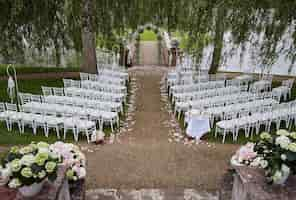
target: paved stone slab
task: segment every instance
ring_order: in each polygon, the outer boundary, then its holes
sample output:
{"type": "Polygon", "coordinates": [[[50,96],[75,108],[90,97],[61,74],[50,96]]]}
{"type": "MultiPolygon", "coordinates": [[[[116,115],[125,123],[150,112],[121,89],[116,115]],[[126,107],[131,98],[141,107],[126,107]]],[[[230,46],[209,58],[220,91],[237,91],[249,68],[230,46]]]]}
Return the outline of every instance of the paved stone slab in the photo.
{"type": "Polygon", "coordinates": [[[132,190],[128,190],[122,189],[124,190],[108,189],[94,189],[96,190],[91,190],[87,191],[86,200],[218,200],[218,197],[217,193],[199,192],[197,190],[193,189],[184,189],[186,190],[178,189],[174,190],[164,189],[148,189],[132,190]]]}

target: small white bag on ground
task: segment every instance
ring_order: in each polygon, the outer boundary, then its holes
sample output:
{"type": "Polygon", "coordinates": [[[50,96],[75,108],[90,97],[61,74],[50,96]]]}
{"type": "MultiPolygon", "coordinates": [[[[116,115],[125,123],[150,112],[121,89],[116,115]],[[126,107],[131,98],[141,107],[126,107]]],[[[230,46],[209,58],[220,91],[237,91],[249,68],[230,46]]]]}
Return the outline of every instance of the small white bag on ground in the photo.
{"type": "Polygon", "coordinates": [[[92,142],[96,142],[103,141],[104,140],[105,134],[102,130],[100,130],[96,131],[93,135],[92,133],[91,140],[92,142]]]}

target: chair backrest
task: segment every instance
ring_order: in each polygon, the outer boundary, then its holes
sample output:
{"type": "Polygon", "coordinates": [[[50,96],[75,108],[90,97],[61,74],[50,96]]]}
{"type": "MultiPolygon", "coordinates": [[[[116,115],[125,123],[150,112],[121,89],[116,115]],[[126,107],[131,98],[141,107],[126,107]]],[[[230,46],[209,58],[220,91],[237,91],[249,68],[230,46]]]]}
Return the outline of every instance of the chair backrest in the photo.
{"type": "Polygon", "coordinates": [[[46,110],[48,111],[44,112],[45,115],[54,116],[58,115],[57,114],[56,112],[51,110],[46,110]]]}
{"type": "Polygon", "coordinates": [[[2,102],[0,102],[0,112],[4,112],[6,109],[5,108],[5,104],[2,102]]]}
{"type": "Polygon", "coordinates": [[[230,120],[236,118],[237,118],[237,113],[235,112],[228,112],[224,114],[224,120],[230,120]]]}
{"type": "Polygon", "coordinates": [[[288,88],[292,88],[294,83],[294,79],[287,79],[289,80],[284,80],[282,83],[283,86],[287,86],[288,88]]]}
{"type": "Polygon", "coordinates": [[[81,86],[81,82],[78,80],[71,80],[71,87],[80,88],[81,86]]]}
{"type": "Polygon", "coordinates": [[[53,94],[52,92],[52,88],[51,87],[41,86],[43,95],[45,96],[49,96],[53,94]]]}
{"type": "Polygon", "coordinates": [[[6,107],[7,110],[10,111],[18,111],[17,106],[16,104],[9,103],[5,103],[6,107]]]}
{"type": "Polygon", "coordinates": [[[89,80],[89,74],[87,73],[80,72],[80,78],[82,81],[85,80],[89,80]]]}
{"type": "Polygon", "coordinates": [[[64,88],[65,87],[71,87],[72,85],[72,80],[70,79],[63,79],[64,88]]]}
{"type": "Polygon", "coordinates": [[[31,102],[31,94],[27,93],[19,93],[19,97],[20,97],[21,104],[23,104],[31,102]]]}
{"type": "Polygon", "coordinates": [[[97,81],[98,79],[98,75],[96,74],[89,74],[89,80],[93,81],[97,81]]]}
{"type": "Polygon", "coordinates": [[[53,90],[53,94],[56,96],[64,96],[64,89],[62,88],[57,88],[56,87],[52,88],[53,90]]]}
{"type": "Polygon", "coordinates": [[[250,111],[248,110],[241,110],[239,113],[239,117],[243,117],[248,116],[250,115],[250,111]]]}
{"type": "Polygon", "coordinates": [[[37,102],[41,103],[41,96],[39,95],[31,95],[31,101],[33,102],[37,102]]]}

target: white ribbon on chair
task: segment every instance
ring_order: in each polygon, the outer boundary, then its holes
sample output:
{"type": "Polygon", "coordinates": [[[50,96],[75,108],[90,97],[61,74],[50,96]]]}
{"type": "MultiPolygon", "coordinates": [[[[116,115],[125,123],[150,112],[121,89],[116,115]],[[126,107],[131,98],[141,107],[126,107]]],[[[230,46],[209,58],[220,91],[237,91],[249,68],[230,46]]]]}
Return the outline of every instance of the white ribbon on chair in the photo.
{"type": "Polygon", "coordinates": [[[10,76],[9,75],[8,81],[8,85],[7,90],[9,97],[11,101],[12,104],[13,102],[14,97],[15,99],[15,83],[12,77],[10,76]]]}

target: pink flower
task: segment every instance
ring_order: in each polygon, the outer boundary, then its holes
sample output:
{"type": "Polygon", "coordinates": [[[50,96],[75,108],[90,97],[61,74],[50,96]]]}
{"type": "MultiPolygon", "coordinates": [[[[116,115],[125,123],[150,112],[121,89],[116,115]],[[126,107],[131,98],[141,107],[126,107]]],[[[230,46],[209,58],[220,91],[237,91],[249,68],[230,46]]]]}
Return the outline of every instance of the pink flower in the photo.
{"type": "Polygon", "coordinates": [[[247,144],[243,146],[236,152],[236,156],[239,162],[248,161],[252,160],[253,159],[258,155],[256,154],[258,153],[254,152],[254,144],[252,143],[247,143],[247,144]]]}

